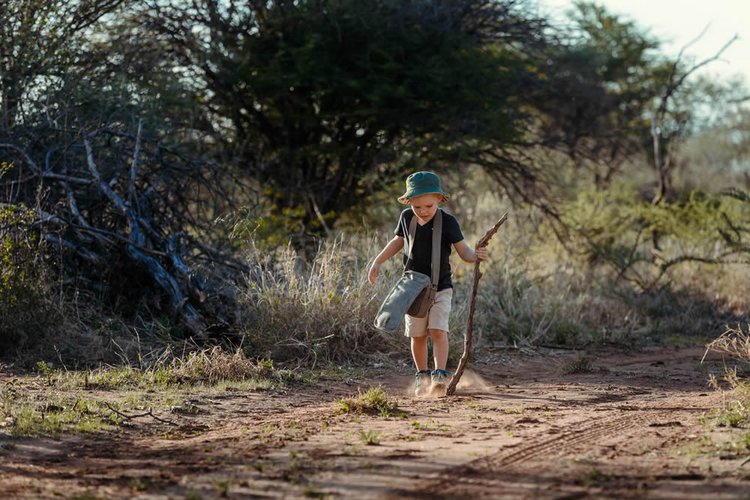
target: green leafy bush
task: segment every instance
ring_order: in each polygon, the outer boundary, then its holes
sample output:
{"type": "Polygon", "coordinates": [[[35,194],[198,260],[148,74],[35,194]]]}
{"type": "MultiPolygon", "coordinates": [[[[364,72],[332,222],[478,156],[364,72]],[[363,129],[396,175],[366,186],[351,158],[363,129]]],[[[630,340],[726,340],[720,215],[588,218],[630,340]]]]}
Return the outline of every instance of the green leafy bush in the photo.
{"type": "Polygon", "coordinates": [[[574,251],[586,257],[589,263],[603,263],[615,270],[617,279],[622,278],[646,290],[662,285],[669,278],[668,273],[675,266],[688,262],[699,262],[713,264],[725,263],[750,250],[742,241],[748,236],[744,223],[750,216],[750,204],[735,192],[725,195],[715,195],[696,190],[687,192],[679,199],[654,205],[644,200],[634,190],[624,186],[618,186],[608,191],[584,190],[562,210],[564,223],[570,228],[574,251]]]}
{"type": "Polygon", "coordinates": [[[39,341],[56,322],[58,317],[55,307],[46,294],[45,269],[38,240],[31,227],[35,219],[33,211],[23,206],[3,205],[0,209],[0,356],[7,355],[13,349],[18,350],[39,341]]]}

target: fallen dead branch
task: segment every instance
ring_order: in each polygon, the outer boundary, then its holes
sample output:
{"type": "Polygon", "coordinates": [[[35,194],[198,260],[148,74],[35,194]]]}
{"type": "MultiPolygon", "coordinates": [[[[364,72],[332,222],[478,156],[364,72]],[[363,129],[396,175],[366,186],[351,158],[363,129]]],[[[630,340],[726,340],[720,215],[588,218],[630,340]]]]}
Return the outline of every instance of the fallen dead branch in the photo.
{"type": "MultiPolygon", "coordinates": [[[[464,338],[464,350],[459,362],[457,369],[450,382],[446,390],[446,395],[453,395],[460,379],[471,355],[473,330],[473,320],[476,304],[476,299],[479,281],[482,275],[479,268],[480,264],[478,259],[474,264],[474,272],[473,287],[470,301],[468,317],[467,328],[464,338]]],[[[487,246],[491,238],[496,234],[500,227],[507,219],[507,211],[494,226],[488,230],[482,238],[477,242],[475,248],[479,248],[487,246]]]]}
{"type": "MultiPolygon", "coordinates": [[[[141,303],[150,310],[165,309],[182,324],[187,335],[198,338],[227,325],[205,301],[209,295],[205,281],[193,267],[206,254],[213,268],[222,268],[221,253],[212,249],[209,243],[195,241],[213,218],[214,207],[208,205],[225,202],[230,197],[221,195],[221,182],[216,182],[214,169],[210,165],[193,161],[157,143],[146,142],[143,123],[140,119],[134,135],[111,129],[102,129],[80,134],[80,140],[64,147],[54,146],[47,150],[28,150],[17,144],[6,142],[0,143],[12,168],[6,169],[0,179],[0,186],[8,193],[0,208],[33,211],[34,220],[31,226],[65,274],[59,283],[70,283],[78,290],[89,290],[96,296],[135,316],[141,303]]],[[[226,262],[234,276],[241,264],[235,261],[226,262]]]]}

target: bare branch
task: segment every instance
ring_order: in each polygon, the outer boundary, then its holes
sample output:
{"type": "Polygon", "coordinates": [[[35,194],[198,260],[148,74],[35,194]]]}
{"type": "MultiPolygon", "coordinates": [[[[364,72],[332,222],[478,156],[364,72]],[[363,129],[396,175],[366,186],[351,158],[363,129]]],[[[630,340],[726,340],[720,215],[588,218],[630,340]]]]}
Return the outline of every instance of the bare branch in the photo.
{"type": "Polygon", "coordinates": [[[205,324],[200,314],[193,306],[188,303],[188,299],[183,293],[177,281],[164,267],[158,260],[144,253],[139,249],[145,245],[145,237],[141,229],[140,219],[132,208],[116,193],[110,187],[102,178],[93,158],[93,150],[90,139],[96,133],[90,133],[84,139],[88,168],[96,180],[99,188],[117,209],[128,219],[130,227],[130,240],[126,248],[128,255],[145,268],[160,287],[166,292],[170,299],[170,304],[174,313],[181,317],[183,321],[193,334],[202,335],[205,329],[205,324]]]}
{"type": "Polygon", "coordinates": [[[686,49],[702,37],[707,30],[707,26],[700,35],[683,47],[672,65],[666,88],[660,98],[660,102],[652,119],[651,133],[653,141],[654,163],[657,172],[659,184],[658,190],[652,201],[654,205],[658,204],[665,198],[668,187],[668,167],[665,163],[666,152],[664,143],[663,126],[664,119],[667,113],[668,104],[673,95],[683,84],[689,76],[702,67],[719,59],[722,53],[738,40],[740,36],[736,34],[729,40],[712,56],[703,60],[686,70],[678,77],[679,66],[686,49]]]}
{"type": "Polygon", "coordinates": [[[129,199],[130,205],[135,207],[136,211],[140,216],[140,208],[137,201],[136,190],[136,181],[138,164],[141,152],[141,143],[143,123],[143,119],[142,118],[138,120],[138,125],[136,137],[136,141],[130,170],[129,199]]]}
{"type": "Polygon", "coordinates": [[[150,417],[160,422],[175,426],[179,424],[172,422],[172,421],[160,418],[153,414],[153,410],[151,409],[147,412],[139,414],[134,414],[130,415],[122,412],[113,407],[109,402],[104,402],[104,405],[111,411],[122,418],[129,420],[142,417],[150,417]]]}
{"type": "MultiPolygon", "coordinates": [[[[96,166],[93,156],[93,149],[89,138],[87,135],[84,139],[84,143],[86,150],[86,156],[88,168],[102,192],[124,216],[129,216],[130,209],[120,196],[115,193],[110,187],[108,183],[104,181],[96,166]]],[[[130,221],[135,223],[135,221],[130,221]]]]}
{"type": "Polygon", "coordinates": [[[48,179],[65,181],[70,183],[87,185],[92,183],[91,179],[77,177],[58,174],[51,172],[41,170],[37,164],[28,154],[25,150],[15,144],[5,143],[0,143],[0,148],[12,149],[19,153],[23,158],[27,165],[29,166],[36,176],[48,179]]]}

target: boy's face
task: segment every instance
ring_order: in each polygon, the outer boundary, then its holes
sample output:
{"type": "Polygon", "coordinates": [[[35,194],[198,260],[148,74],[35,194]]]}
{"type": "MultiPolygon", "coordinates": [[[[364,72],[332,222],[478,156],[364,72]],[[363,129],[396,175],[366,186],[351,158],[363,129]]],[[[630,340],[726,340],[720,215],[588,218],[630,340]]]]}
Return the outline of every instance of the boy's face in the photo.
{"type": "Polygon", "coordinates": [[[441,195],[435,194],[425,194],[409,199],[409,204],[421,223],[426,223],[430,221],[437,211],[439,204],[443,198],[441,195]]]}

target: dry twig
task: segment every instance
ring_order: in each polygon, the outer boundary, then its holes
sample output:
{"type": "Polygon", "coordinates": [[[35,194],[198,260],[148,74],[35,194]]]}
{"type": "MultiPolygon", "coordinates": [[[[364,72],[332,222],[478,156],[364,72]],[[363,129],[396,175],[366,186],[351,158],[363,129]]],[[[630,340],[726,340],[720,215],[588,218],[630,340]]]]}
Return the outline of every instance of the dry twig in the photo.
{"type": "Polygon", "coordinates": [[[179,424],[172,422],[172,421],[160,418],[153,414],[153,410],[151,409],[147,412],[139,414],[129,415],[122,412],[113,407],[112,405],[107,402],[104,402],[104,405],[111,411],[122,418],[126,420],[130,420],[141,417],[150,417],[160,422],[175,426],[179,424]]]}

